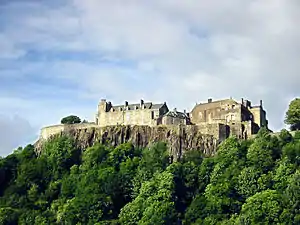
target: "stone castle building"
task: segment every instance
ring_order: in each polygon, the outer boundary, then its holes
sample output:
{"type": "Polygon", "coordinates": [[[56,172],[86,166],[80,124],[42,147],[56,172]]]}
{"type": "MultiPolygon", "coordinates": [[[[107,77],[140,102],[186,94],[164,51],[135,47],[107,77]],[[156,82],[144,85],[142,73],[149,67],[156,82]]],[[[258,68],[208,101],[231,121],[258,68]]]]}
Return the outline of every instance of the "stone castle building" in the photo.
{"type": "Polygon", "coordinates": [[[252,106],[250,101],[242,99],[241,104],[231,98],[223,100],[213,101],[209,98],[207,103],[201,103],[196,105],[193,109],[190,114],[191,123],[197,125],[204,124],[218,124],[226,126],[228,135],[233,134],[241,138],[247,139],[248,135],[256,134],[260,128],[264,126],[264,127],[268,128],[268,121],[266,118],[266,112],[263,108],[261,100],[260,105],[256,106],[252,106]]]}
{"type": "Polygon", "coordinates": [[[103,98],[98,105],[98,111],[96,115],[96,124],[101,126],[118,125],[146,125],[150,126],[157,125],[158,118],[159,118],[166,114],[169,110],[166,104],[167,103],[155,104],[151,102],[145,103],[142,99],[139,104],[130,104],[126,101],[124,105],[113,106],[111,102],[108,102],[103,98]]]}
{"type": "Polygon", "coordinates": [[[124,105],[113,106],[111,102],[107,102],[105,99],[101,100],[98,106],[98,111],[95,118],[96,125],[102,126],[125,125],[144,125],[148,126],[169,125],[194,125],[203,130],[203,133],[212,134],[215,136],[226,138],[231,134],[246,139],[253,134],[256,134],[262,126],[268,127],[268,122],[266,118],[266,112],[263,108],[261,100],[259,106],[252,106],[250,101],[242,99],[241,104],[231,98],[217,101],[212,101],[212,99],[208,99],[209,102],[197,104],[190,113],[183,112],[179,112],[175,109],[170,111],[166,103],[153,104],[152,102],[145,102],[142,100],[137,104],[130,104],[126,101],[124,105]]]}

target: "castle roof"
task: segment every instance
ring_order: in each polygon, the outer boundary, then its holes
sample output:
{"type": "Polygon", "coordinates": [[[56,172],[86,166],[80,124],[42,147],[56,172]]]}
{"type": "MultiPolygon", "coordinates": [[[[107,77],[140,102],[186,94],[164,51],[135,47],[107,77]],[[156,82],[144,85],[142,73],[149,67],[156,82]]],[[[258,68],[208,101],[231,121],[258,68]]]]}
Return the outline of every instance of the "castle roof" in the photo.
{"type": "Polygon", "coordinates": [[[197,104],[196,105],[193,109],[192,111],[197,108],[209,109],[219,107],[223,104],[240,104],[234,100],[230,98],[231,99],[225,99],[213,101],[210,99],[211,101],[205,103],[201,103],[197,104]]]}
{"type": "MultiPolygon", "coordinates": [[[[139,109],[141,108],[141,104],[128,104],[128,105],[126,108],[125,105],[121,105],[113,106],[111,107],[115,110],[121,109],[122,110],[126,109],[127,110],[134,110],[139,109]]],[[[149,103],[144,103],[143,106],[145,109],[150,109],[157,110],[161,108],[165,105],[165,103],[155,104],[151,103],[153,102],[147,102],[149,103]]]]}
{"type": "Polygon", "coordinates": [[[174,111],[170,111],[163,115],[164,116],[162,117],[167,116],[183,119],[187,119],[189,118],[186,113],[180,112],[176,111],[178,110],[172,110],[174,111]]]}

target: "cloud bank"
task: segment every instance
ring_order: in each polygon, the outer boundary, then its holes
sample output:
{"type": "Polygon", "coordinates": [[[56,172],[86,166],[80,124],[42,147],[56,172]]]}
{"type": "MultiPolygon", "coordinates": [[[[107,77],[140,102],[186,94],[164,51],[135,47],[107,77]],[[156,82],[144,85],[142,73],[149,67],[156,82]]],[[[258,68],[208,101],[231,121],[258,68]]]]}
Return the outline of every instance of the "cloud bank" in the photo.
{"type": "MultiPolygon", "coordinates": [[[[38,1],[3,1],[0,6],[0,112],[4,115],[2,121],[7,121],[9,127],[14,127],[17,120],[7,119],[8,115],[15,114],[26,120],[34,131],[26,131],[36,135],[41,126],[58,123],[61,117],[74,113],[91,120],[96,110],[97,103],[100,98],[107,98],[118,104],[126,100],[137,101],[141,98],[153,101],[168,102],[170,107],[191,110],[195,103],[204,101],[211,97],[215,99],[232,97],[236,99],[247,98],[257,105],[262,98],[271,129],[277,130],[283,127],[284,114],[290,100],[299,94],[300,77],[298,73],[300,65],[300,31],[298,27],[300,4],[297,0],[279,0],[253,1],[239,0],[219,1],[189,0],[185,1],[173,0],[160,0],[146,1],[94,0],[38,1]]],[[[21,131],[15,143],[23,143],[25,138],[21,131]]],[[[7,144],[0,148],[9,148],[7,144]]]]}

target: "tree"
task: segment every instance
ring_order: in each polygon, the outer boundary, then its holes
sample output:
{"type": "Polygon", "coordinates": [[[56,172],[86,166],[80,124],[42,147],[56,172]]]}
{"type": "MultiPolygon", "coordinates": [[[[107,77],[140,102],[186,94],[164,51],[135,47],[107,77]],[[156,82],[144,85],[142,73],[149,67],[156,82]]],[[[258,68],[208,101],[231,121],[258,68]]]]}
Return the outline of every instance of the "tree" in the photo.
{"type": "Polygon", "coordinates": [[[262,225],[269,224],[284,224],[279,222],[279,217],[283,209],[282,202],[282,197],[277,191],[273,190],[265,190],[265,191],[257,193],[251,197],[246,200],[246,202],[243,206],[241,211],[239,221],[240,219],[240,224],[258,225],[258,224],[262,225]]]}
{"type": "Polygon", "coordinates": [[[10,207],[8,207],[2,208],[1,206],[0,211],[0,224],[14,225],[18,224],[17,222],[18,218],[18,214],[17,210],[14,209],[10,207]]]}
{"type": "Polygon", "coordinates": [[[174,194],[175,183],[174,182],[174,177],[170,170],[173,170],[171,164],[165,171],[160,173],[158,172],[154,174],[153,178],[148,181],[144,182],[141,187],[139,195],[131,202],[126,205],[121,211],[119,215],[120,220],[121,224],[128,225],[133,224],[150,225],[148,224],[164,225],[175,224],[176,216],[173,196],[174,194]]]}
{"type": "Polygon", "coordinates": [[[290,102],[288,110],[286,113],[285,123],[289,125],[291,130],[300,130],[300,98],[296,98],[290,102]]]}
{"type": "Polygon", "coordinates": [[[61,123],[64,124],[74,124],[81,123],[81,119],[77,116],[73,115],[72,115],[62,118],[61,123]]]}

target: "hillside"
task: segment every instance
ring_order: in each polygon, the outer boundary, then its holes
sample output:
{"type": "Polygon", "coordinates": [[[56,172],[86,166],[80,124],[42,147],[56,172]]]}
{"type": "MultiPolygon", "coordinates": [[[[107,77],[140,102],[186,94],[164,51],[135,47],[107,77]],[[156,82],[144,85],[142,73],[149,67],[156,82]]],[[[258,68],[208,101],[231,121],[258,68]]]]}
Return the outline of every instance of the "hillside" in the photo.
{"type": "Polygon", "coordinates": [[[135,147],[129,143],[124,143],[115,147],[108,144],[95,143],[83,151],[74,138],[66,135],[58,136],[44,143],[38,158],[34,151],[34,146],[29,145],[0,160],[0,224],[140,224],[279,224],[299,224],[300,172],[300,133],[296,132],[293,138],[285,129],[276,137],[262,129],[254,139],[246,141],[230,137],[218,147],[217,154],[213,157],[205,157],[201,151],[190,150],[177,162],[171,160],[167,145],[160,142],[154,143],[150,148],[135,147]]]}

